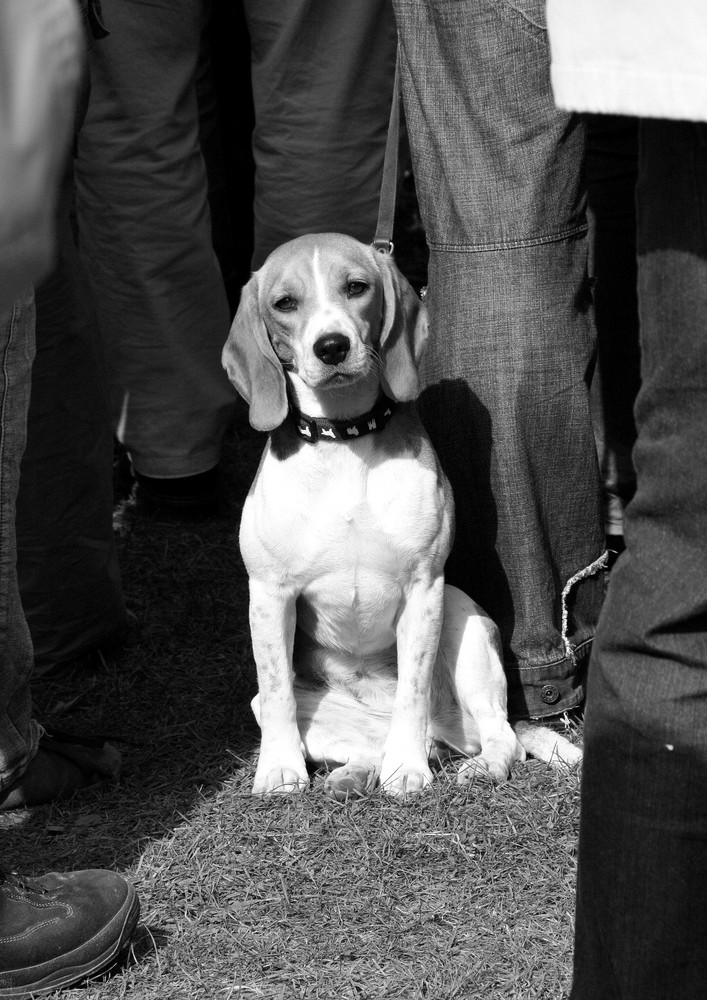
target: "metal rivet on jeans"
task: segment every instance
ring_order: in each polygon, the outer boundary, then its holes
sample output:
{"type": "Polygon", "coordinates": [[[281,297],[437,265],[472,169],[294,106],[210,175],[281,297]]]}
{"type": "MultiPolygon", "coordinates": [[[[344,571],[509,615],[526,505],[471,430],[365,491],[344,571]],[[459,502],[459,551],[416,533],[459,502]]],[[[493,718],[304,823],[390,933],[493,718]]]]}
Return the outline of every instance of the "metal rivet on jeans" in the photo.
{"type": "Polygon", "coordinates": [[[552,684],[546,684],[541,688],[540,696],[543,702],[547,704],[554,704],[560,699],[560,692],[558,687],[552,684]]]}

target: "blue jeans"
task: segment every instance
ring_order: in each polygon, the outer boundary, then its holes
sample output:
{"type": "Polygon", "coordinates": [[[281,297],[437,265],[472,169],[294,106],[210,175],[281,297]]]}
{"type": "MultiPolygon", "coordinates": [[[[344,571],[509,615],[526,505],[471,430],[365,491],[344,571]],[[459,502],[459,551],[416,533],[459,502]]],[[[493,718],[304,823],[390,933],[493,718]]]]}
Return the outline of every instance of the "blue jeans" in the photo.
{"type": "Polygon", "coordinates": [[[586,662],[604,591],[601,490],[589,408],[588,384],[594,364],[595,342],[587,274],[586,197],[583,186],[584,126],[578,118],[556,111],[552,100],[543,0],[512,4],[506,0],[394,0],[402,54],[404,98],[418,196],[430,250],[428,301],[432,331],[424,365],[420,411],[455,492],[458,531],[447,567],[447,579],[478,601],[499,625],[503,642],[511,714],[541,717],[575,706],[583,700],[586,662]]]}
{"type": "Polygon", "coordinates": [[[21,775],[36,751],[40,728],[31,719],[30,677],[33,665],[33,654],[29,631],[22,610],[16,572],[15,508],[19,482],[20,461],[25,447],[27,414],[29,403],[31,371],[34,352],[34,301],[30,292],[24,299],[18,300],[10,311],[0,313],[0,476],[0,792],[21,775]]]}
{"type": "Polygon", "coordinates": [[[687,1000],[704,995],[707,969],[707,585],[707,127],[678,122],[643,121],[637,193],[638,267],[642,383],[635,411],[638,435],[634,455],[638,489],[625,514],[626,550],[613,571],[593,648],[585,722],[573,1000],[687,1000]]]}
{"type": "Polygon", "coordinates": [[[61,188],[57,217],[57,261],[53,272],[36,289],[36,355],[33,363],[31,401],[27,421],[27,443],[22,461],[21,480],[16,509],[17,569],[23,608],[31,632],[36,667],[40,670],[79,657],[125,629],[126,615],[112,524],[113,498],[112,464],[113,448],[107,380],[93,304],[71,229],[72,171],[68,170],[61,188]]]}

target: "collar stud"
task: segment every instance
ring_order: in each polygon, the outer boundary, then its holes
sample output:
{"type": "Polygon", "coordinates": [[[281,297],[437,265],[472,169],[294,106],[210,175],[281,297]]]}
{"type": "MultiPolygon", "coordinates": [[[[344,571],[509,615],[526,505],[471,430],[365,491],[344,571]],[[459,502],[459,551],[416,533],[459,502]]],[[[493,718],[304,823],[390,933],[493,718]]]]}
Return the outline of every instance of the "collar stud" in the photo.
{"type": "Polygon", "coordinates": [[[297,432],[304,440],[313,443],[318,440],[348,440],[357,439],[368,434],[382,431],[395,411],[397,404],[382,392],[371,410],[351,420],[332,420],[324,418],[308,416],[290,405],[290,416],[297,432]]]}

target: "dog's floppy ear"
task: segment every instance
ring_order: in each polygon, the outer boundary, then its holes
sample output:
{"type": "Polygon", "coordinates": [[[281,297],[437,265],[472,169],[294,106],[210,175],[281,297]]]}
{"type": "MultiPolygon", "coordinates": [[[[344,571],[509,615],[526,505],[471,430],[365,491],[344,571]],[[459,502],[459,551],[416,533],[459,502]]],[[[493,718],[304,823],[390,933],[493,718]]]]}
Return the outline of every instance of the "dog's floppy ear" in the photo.
{"type": "Polygon", "coordinates": [[[426,307],[410,284],[398,269],[390,255],[378,254],[381,273],[383,278],[384,300],[382,326],[378,350],[383,363],[381,376],[384,389],[390,397],[400,402],[414,400],[419,392],[418,369],[428,337],[428,321],[426,307]]]}
{"type": "Polygon", "coordinates": [[[258,301],[258,276],[256,272],[243,288],[238,309],[222,354],[222,363],[236,389],[249,405],[249,421],[256,430],[270,431],[281,425],[286,416],[288,407],[285,378],[281,363],[271,345],[265,324],[261,316],[258,301]]]}

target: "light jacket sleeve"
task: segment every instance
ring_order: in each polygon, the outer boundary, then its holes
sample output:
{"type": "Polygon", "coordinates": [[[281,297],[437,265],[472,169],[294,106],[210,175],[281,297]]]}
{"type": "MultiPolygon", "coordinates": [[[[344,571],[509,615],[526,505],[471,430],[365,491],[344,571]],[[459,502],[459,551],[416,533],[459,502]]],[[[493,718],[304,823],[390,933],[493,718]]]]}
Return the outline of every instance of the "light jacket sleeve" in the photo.
{"type": "Polygon", "coordinates": [[[707,0],[593,0],[548,0],[547,12],[551,57],[551,78],[556,104],[563,109],[589,112],[629,114],[644,117],[707,121],[707,0]]]}
{"type": "Polygon", "coordinates": [[[84,48],[78,10],[75,0],[0,0],[0,309],[6,308],[19,293],[42,278],[51,268],[54,251],[54,217],[59,180],[72,132],[76,94],[84,48]]]}

